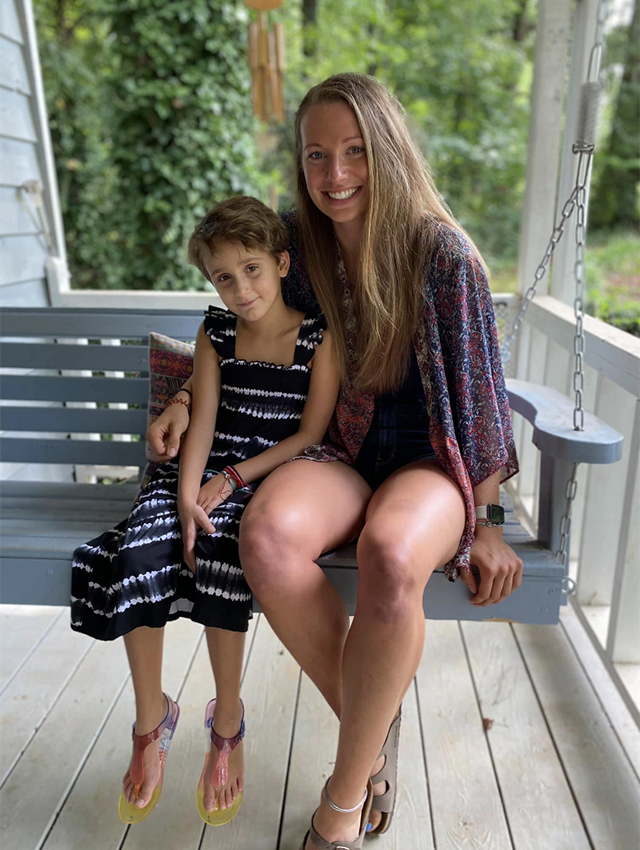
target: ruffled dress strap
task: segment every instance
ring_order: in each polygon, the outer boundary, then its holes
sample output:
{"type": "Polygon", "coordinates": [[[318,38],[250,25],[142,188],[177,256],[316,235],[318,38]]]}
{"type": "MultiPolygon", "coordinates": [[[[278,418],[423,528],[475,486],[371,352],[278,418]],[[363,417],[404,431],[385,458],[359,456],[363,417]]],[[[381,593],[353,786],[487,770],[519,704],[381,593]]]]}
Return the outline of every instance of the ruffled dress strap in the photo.
{"type": "Polygon", "coordinates": [[[223,359],[231,359],[235,358],[236,336],[236,315],[230,311],[210,305],[205,312],[204,326],[205,332],[210,338],[211,342],[219,356],[223,359]]]}
{"type": "Polygon", "coordinates": [[[302,322],[296,344],[296,348],[294,360],[294,365],[307,366],[314,355],[316,347],[322,343],[323,339],[323,333],[327,328],[326,320],[323,313],[319,313],[315,315],[307,315],[302,322]]]}

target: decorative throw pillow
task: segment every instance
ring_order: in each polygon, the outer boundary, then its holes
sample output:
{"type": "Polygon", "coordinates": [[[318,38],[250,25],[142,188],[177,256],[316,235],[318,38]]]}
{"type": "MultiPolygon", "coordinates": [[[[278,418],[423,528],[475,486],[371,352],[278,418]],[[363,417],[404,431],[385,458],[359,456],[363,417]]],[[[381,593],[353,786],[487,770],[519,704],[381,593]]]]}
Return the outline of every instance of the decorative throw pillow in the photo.
{"type": "MultiPolygon", "coordinates": [[[[163,413],[167,403],[192,374],[195,345],[176,340],[160,334],[152,333],[149,336],[149,387],[147,428],[163,413]]],[[[153,460],[149,446],[147,444],[147,455],[148,463],[143,476],[141,487],[145,486],[160,464],[153,460]]]]}

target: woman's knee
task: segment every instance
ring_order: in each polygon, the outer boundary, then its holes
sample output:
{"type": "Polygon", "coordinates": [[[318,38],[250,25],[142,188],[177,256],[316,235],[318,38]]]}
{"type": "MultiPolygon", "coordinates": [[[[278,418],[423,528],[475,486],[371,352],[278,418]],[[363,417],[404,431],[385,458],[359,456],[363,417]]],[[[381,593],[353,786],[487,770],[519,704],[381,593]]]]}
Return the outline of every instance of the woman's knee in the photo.
{"type": "Polygon", "coordinates": [[[403,620],[418,604],[422,606],[422,598],[426,581],[425,574],[426,565],[420,563],[420,557],[407,535],[399,534],[386,524],[366,526],[358,541],[357,554],[359,569],[359,584],[358,607],[365,606],[377,619],[392,621],[403,620]]]}
{"type": "Polygon", "coordinates": [[[274,589],[283,588],[290,579],[290,566],[293,562],[295,553],[299,555],[302,544],[299,528],[300,524],[299,519],[292,515],[296,511],[287,511],[265,501],[262,505],[249,505],[240,525],[239,548],[240,560],[247,580],[252,590],[258,597],[274,589]]]}

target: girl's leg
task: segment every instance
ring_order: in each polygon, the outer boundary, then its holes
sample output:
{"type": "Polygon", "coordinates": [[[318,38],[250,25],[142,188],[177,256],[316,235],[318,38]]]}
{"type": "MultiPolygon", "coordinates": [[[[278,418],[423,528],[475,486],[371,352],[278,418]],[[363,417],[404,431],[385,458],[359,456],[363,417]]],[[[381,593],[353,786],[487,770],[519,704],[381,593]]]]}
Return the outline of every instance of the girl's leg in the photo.
{"type": "MultiPolygon", "coordinates": [[[[464,528],[465,514],[463,498],[458,488],[434,461],[414,463],[396,472],[376,491],[369,505],[366,524],[358,542],[359,586],[357,611],[345,645],[342,684],[343,701],[338,752],[334,773],[329,785],[330,796],[337,805],[344,808],[354,806],[361,798],[391,722],[414,675],[421,656],[424,638],[424,616],[422,603],[424,588],[434,569],[445,564],[456,552],[464,528]]],[[[352,840],[357,836],[360,815],[336,814],[323,799],[314,821],[316,829],[327,841],[352,840]]],[[[314,850],[310,840],[306,850],[314,850]]]]}
{"type": "MultiPolygon", "coordinates": [[[[164,628],[140,627],[125,635],[124,640],[132,675],[136,704],[136,732],[140,735],[148,734],[162,722],[167,713],[167,703],[163,694],[161,681],[164,628]]],[[[140,808],[144,808],[150,800],[153,792],[160,779],[161,768],[158,756],[160,743],[159,738],[144,750],[145,777],[137,802],[135,800],[135,790],[127,770],[123,780],[123,789],[126,800],[140,808]]]]}
{"type": "Polygon", "coordinates": [[[362,526],[371,491],[365,481],[352,469],[340,462],[322,463],[300,460],[287,464],[273,472],[261,486],[245,511],[240,531],[240,556],[245,576],[275,632],[322,693],[336,714],[340,717],[342,653],[349,625],[348,614],[340,596],[314,561],[323,553],[356,537],[362,526]]]}
{"type": "MultiPolygon", "coordinates": [[[[240,701],[240,687],[242,674],[245,640],[245,633],[208,627],[205,629],[210,658],[216,686],[216,703],[213,721],[214,728],[219,735],[226,738],[236,736],[240,729],[242,717],[242,707],[240,701]]],[[[244,779],[243,743],[238,744],[229,757],[229,775],[228,782],[220,788],[216,788],[211,784],[210,777],[217,758],[218,751],[213,742],[205,776],[204,805],[209,812],[214,809],[217,795],[220,810],[230,807],[243,789],[244,779]]]]}

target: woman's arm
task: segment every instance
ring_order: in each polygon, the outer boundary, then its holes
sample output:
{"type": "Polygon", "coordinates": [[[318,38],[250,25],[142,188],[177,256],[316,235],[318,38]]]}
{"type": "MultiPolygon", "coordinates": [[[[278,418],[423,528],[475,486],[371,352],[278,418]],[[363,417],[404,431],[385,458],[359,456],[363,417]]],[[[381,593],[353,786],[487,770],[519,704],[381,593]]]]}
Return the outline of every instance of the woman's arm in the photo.
{"type": "MultiPolygon", "coordinates": [[[[483,607],[499,602],[520,586],[522,579],[522,561],[508,544],[503,541],[503,530],[501,526],[489,527],[478,522],[475,527],[475,538],[470,551],[470,564],[478,567],[481,577],[479,590],[471,570],[462,572],[463,579],[474,595],[471,600],[473,604],[483,607]]],[[[499,470],[473,488],[475,506],[491,504],[499,504],[499,488],[501,471],[499,470]]]]}
{"type": "Polygon", "coordinates": [[[217,354],[202,325],[197,336],[192,387],[193,396],[191,420],[181,453],[178,492],[178,508],[182,527],[184,556],[185,561],[191,569],[195,569],[194,548],[198,526],[212,534],[215,530],[206,514],[197,504],[202,476],[212,446],[221,387],[220,367],[217,354]]]}
{"type": "MultiPolygon", "coordinates": [[[[182,434],[186,431],[189,425],[189,414],[187,408],[181,404],[173,404],[166,407],[164,411],[149,427],[146,438],[156,460],[163,462],[175,457],[179,451],[182,434]]],[[[193,377],[190,377],[183,385],[183,389],[193,392],[193,377]]],[[[182,393],[181,398],[192,400],[188,393],[183,393],[181,389],[178,393],[182,393]]]]}
{"type": "Polygon", "coordinates": [[[338,371],[330,332],[326,329],[323,334],[323,342],[317,347],[314,357],[309,391],[303,411],[299,430],[293,435],[254,457],[240,463],[236,467],[237,471],[246,482],[256,481],[264,477],[279,466],[302,452],[308,446],[320,443],[324,437],[336,404],[339,388],[338,371]]]}

